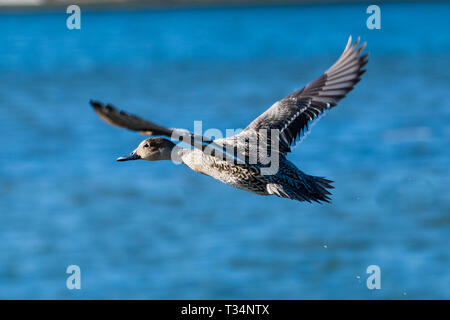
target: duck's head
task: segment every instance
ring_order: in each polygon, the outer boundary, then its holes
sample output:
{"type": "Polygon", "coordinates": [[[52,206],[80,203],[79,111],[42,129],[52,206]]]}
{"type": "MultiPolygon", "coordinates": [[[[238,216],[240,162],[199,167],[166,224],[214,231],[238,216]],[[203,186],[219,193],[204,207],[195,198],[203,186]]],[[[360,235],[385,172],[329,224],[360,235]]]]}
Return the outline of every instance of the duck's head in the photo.
{"type": "Polygon", "coordinates": [[[166,160],[170,160],[172,151],[175,145],[173,142],[167,139],[157,137],[159,138],[149,138],[142,141],[134,151],[127,155],[117,158],[117,161],[121,161],[136,160],[141,159],[151,161],[166,160]]]}

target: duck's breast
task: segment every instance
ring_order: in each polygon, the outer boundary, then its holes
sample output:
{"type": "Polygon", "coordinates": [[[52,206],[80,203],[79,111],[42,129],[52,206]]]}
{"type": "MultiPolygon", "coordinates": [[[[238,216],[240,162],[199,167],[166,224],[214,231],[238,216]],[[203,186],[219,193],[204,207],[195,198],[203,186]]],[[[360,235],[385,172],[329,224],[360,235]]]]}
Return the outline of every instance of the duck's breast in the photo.
{"type": "Polygon", "coordinates": [[[241,189],[260,194],[267,194],[266,185],[267,183],[263,180],[258,178],[255,174],[245,167],[235,165],[224,160],[221,160],[212,156],[206,155],[198,149],[193,149],[185,152],[181,157],[184,164],[195,171],[209,176],[231,186],[241,189]]]}

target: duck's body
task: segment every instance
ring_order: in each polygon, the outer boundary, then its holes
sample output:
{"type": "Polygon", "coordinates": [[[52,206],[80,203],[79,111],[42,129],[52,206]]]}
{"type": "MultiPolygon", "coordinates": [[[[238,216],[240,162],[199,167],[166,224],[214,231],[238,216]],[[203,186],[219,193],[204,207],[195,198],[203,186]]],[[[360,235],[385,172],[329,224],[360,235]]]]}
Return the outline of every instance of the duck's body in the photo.
{"type": "Polygon", "coordinates": [[[312,121],[316,120],[348,93],[359,80],[364,71],[362,67],[367,63],[367,55],[359,56],[365,45],[357,49],[359,39],[351,46],[351,37],[339,60],[320,77],[306,86],[274,104],[245,128],[242,132],[234,136],[213,141],[183,129],[169,129],[118,110],[109,105],[105,106],[98,102],[90,101],[99,116],[110,124],[140,132],[147,135],[162,135],[191,144],[194,148],[181,148],[169,140],[162,138],[151,138],[144,140],[131,154],[117,159],[120,161],[142,159],[151,161],[162,160],[173,160],[182,162],[192,170],[209,176],[233,187],[261,195],[272,195],[302,201],[329,201],[330,180],[305,174],[285,157],[291,151],[290,146],[305,135],[312,121]],[[260,155],[268,155],[270,162],[266,158],[260,155]]]}
{"type": "Polygon", "coordinates": [[[265,181],[253,168],[245,165],[241,165],[233,164],[232,162],[220,159],[211,155],[208,155],[197,149],[182,149],[181,154],[181,160],[186,166],[195,171],[209,176],[233,187],[262,195],[268,194],[265,187],[267,183],[265,181]]]}
{"type": "Polygon", "coordinates": [[[261,175],[259,170],[266,167],[259,165],[253,166],[249,166],[245,164],[235,164],[229,161],[219,159],[211,155],[207,155],[203,152],[197,149],[187,149],[183,148],[179,152],[181,162],[194,171],[207,175],[233,187],[254,193],[260,195],[270,195],[274,194],[283,197],[305,201],[327,201],[330,193],[325,189],[332,188],[330,181],[323,178],[311,176],[304,173],[300,170],[291,162],[284,157],[280,159],[279,167],[276,173],[272,175],[261,175]]]}

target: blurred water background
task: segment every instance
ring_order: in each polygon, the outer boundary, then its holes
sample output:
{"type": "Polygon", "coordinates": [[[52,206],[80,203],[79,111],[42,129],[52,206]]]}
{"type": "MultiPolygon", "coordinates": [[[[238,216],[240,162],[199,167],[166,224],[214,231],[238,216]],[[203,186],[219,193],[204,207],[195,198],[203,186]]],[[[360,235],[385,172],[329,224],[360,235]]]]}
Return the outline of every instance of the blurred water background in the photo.
{"type": "Polygon", "coordinates": [[[41,13],[4,13],[0,15],[0,250],[0,298],[47,299],[251,299],[371,299],[450,298],[450,203],[449,198],[450,78],[450,4],[446,3],[382,4],[382,30],[366,29],[366,4],[287,6],[164,10],[82,11],[82,30],[67,30],[65,12],[41,13]],[[263,197],[237,190],[171,162],[149,163],[142,161],[116,163],[115,158],[132,150],[143,139],[141,135],[114,128],[100,121],[88,105],[89,99],[99,99],[167,126],[193,128],[193,120],[203,120],[203,128],[242,128],[271,104],[323,73],[341,53],[350,34],[367,41],[370,58],[366,74],[353,92],[315,126],[305,141],[289,156],[304,172],[336,181],[332,204],[312,205],[275,197],[263,197]],[[66,289],[66,267],[72,264],[81,266],[82,290],[66,289]],[[366,268],[372,264],[381,266],[381,290],[366,289],[366,268]]]}

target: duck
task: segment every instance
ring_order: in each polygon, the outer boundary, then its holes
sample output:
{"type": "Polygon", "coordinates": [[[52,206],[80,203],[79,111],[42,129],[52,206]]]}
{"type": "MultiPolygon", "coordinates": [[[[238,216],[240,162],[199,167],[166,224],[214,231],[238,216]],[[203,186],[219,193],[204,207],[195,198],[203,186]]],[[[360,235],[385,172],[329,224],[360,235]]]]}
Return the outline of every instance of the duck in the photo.
{"type": "Polygon", "coordinates": [[[349,93],[360,80],[365,71],[364,67],[368,62],[368,53],[363,54],[366,43],[360,45],[360,37],[353,43],[351,35],[343,52],[333,65],[320,76],[302,88],[277,101],[249,124],[246,128],[233,136],[212,140],[202,135],[180,128],[169,128],[116,108],[111,104],[104,104],[100,101],[90,100],[90,104],[101,119],[114,126],[131,130],[150,137],[142,141],[131,153],[116,159],[120,162],[134,160],[158,161],[169,160],[183,164],[194,171],[211,177],[230,186],[260,195],[272,195],[293,200],[319,203],[330,202],[331,190],[333,181],[322,177],[306,174],[286,157],[292,152],[291,148],[300,142],[309,132],[312,125],[349,93]],[[183,146],[180,141],[184,142],[188,147],[183,146]]]}

